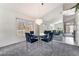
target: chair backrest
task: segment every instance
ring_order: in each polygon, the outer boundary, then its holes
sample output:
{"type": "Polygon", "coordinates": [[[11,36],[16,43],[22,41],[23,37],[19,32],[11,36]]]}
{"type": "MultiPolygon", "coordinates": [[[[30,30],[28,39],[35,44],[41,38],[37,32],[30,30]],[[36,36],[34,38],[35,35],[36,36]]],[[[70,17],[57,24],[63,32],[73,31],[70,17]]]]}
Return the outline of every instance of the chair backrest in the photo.
{"type": "Polygon", "coordinates": [[[48,31],[48,33],[51,33],[51,31],[48,31]]]}
{"type": "Polygon", "coordinates": [[[30,34],[34,34],[34,31],[30,31],[30,34]]]}
{"type": "Polygon", "coordinates": [[[30,41],[30,33],[25,33],[26,39],[28,41],[30,41]]]}
{"type": "Polygon", "coordinates": [[[47,38],[52,39],[53,35],[53,32],[49,31],[44,31],[44,34],[46,34],[45,38],[47,38]]]}
{"type": "Polygon", "coordinates": [[[50,31],[44,31],[44,34],[48,34],[52,32],[50,31]]]}
{"type": "Polygon", "coordinates": [[[48,34],[48,31],[44,31],[44,34],[48,34]]]}
{"type": "Polygon", "coordinates": [[[45,35],[48,35],[44,38],[47,38],[48,41],[51,41],[53,37],[53,32],[49,32],[49,33],[45,35]]]}
{"type": "Polygon", "coordinates": [[[60,31],[54,30],[53,29],[53,34],[56,35],[60,35],[60,31]]]}
{"type": "Polygon", "coordinates": [[[53,32],[52,32],[50,33],[49,34],[51,40],[53,37],[53,32]]]}
{"type": "Polygon", "coordinates": [[[29,33],[25,33],[26,38],[29,38],[29,35],[28,37],[29,33]]]}
{"type": "Polygon", "coordinates": [[[53,30],[53,34],[56,34],[56,30],[53,30]]]}

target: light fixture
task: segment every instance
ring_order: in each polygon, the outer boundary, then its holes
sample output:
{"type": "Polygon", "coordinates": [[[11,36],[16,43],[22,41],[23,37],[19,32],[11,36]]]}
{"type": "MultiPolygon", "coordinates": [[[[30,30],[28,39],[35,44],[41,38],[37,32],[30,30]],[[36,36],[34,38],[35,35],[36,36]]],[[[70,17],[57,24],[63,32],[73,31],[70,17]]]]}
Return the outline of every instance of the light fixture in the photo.
{"type": "Polygon", "coordinates": [[[41,25],[43,22],[43,20],[41,19],[36,19],[35,22],[37,25],[41,25]]]}
{"type": "Polygon", "coordinates": [[[41,3],[41,5],[44,5],[44,3],[41,3]]]}
{"type": "Polygon", "coordinates": [[[38,12],[39,18],[36,19],[35,22],[37,25],[41,25],[43,23],[43,19],[41,19],[39,14],[42,13],[40,12],[42,5],[43,7],[44,3],[41,3],[41,5],[38,9],[38,11],[39,13],[38,12]]]}

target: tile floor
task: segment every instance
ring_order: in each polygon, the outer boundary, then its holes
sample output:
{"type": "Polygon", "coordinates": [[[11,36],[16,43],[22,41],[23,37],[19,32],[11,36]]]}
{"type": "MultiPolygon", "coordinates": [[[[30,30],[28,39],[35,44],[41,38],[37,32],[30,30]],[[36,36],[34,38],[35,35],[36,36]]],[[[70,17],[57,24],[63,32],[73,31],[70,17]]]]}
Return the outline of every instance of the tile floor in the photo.
{"type": "Polygon", "coordinates": [[[48,43],[42,41],[38,41],[34,43],[32,43],[32,44],[25,41],[11,45],[4,47],[0,48],[0,56],[79,56],[79,47],[78,46],[70,45],[63,43],[59,42],[52,40],[54,41],[52,41],[48,43]]]}

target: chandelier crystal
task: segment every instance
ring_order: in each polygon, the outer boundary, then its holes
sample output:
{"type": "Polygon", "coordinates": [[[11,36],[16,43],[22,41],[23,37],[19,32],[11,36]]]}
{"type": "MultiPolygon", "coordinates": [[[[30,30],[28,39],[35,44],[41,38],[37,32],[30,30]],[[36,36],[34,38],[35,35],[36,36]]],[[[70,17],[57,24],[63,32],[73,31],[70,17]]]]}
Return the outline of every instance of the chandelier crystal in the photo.
{"type": "Polygon", "coordinates": [[[36,19],[35,22],[37,25],[41,25],[43,22],[43,20],[41,19],[36,19]]]}

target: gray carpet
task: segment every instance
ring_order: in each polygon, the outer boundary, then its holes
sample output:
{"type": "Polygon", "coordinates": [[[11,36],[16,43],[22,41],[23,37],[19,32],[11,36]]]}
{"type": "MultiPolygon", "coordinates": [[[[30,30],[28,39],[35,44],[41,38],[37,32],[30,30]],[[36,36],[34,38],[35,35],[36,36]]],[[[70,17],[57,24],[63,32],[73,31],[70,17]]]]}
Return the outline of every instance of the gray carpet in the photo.
{"type": "Polygon", "coordinates": [[[0,48],[0,56],[79,56],[79,47],[66,44],[55,41],[52,41],[48,43],[41,41],[40,41],[33,43],[32,44],[27,42],[27,44],[24,40],[24,42],[22,42],[8,46],[0,48]]]}

